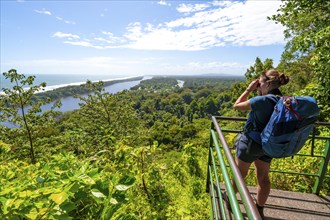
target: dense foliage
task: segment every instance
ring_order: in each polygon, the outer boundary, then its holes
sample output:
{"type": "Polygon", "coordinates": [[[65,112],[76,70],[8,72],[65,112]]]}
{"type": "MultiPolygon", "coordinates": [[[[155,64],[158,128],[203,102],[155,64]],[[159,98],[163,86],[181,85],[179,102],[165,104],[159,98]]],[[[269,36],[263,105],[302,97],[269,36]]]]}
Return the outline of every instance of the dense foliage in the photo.
{"type": "MultiPolygon", "coordinates": [[[[0,96],[0,122],[11,122],[17,125],[11,129],[0,123],[0,219],[7,219],[207,219],[209,215],[209,196],[205,191],[210,122],[210,115],[246,116],[246,112],[239,112],[232,109],[233,103],[246,87],[251,79],[257,78],[262,71],[274,67],[271,59],[262,60],[256,58],[255,63],[245,72],[246,81],[240,77],[195,76],[159,77],[143,81],[131,90],[113,94],[104,91],[104,82],[94,83],[88,81],[78,90],[89,94],[85,96],[76,96],[81,99],[80,109],[70,112],[56,112],[55,107],[60,107],[60,103],[55,103],[54,107],[42,113],[39,107],[49,101],[49,97],[57,98],[79,93],[75,88],[65,88],[55,91],[53,95],[41,93],[47,99],[35,99],[34,93],[43,89],[45,84],[33,85],[34,77],[27,77],[12,70],[3,74],[14,83],[13,89],[4,89],[0,96]],[[177,84],[184,81],[183,87],[177,84]]],[[[291,76],[291,82],[281,90],[287,95],[310,95],[316,97],[322,109],[321,121],[329,121],[328,89],[329,79],[329,43],[325,40],[329,30],[329,3],[320,0],[311,2],[307,1],[288,1],[272,19],[282,23],[287,27],[286,35],[290,40],[282,56],[281,63],[276,67],[291,76]]],[[[316,179],[312,176],[292,175],[272,173],[272,188],[304,192],[310,192],[316,179]]],[[[272,161],[272,169],[287,170],[299,173],[318,173],[321,157],[297,157],[272,161]]],[[[325,141],[316,141],[313,148],[309,142],[301,153],[320,155],[324,154],[325,141]]],[[[320,193],[329,195],[330,181],[327,177],[320,193]]],[[[241,129],[244,124],[236,123],[221,124],[224,128],[241,129]]],[[[329,128],[317,128],[317,135],[329,136],[329,128]]],[[[254,185],[257,181],[251,171],[246,180],[249,185],[254,185]]],[[[226,134],[227,143],[232,146],[235,138],[234,134],[226,134]]]]}
{"type": "MultiPolygon", "coordinates": [[[[104,91],[104,84],[87,81],[86,85],[89,95],[80,97],[82,102],[79,110],[58,115],[54,113],[44,120],[40,129],[38,121],[28,121],[33,130],[34,157],[32,164],[28,164],[29,154],[23,154],[29,136],[25,126],[10,128],[0,125],[1,139],[0,145],[1,167],[1,191],[0,198],[2,215],[6,218],[55,219],[75,218],[92,219],[98,218],[106,219],[110,216],[132,219],[145,218],[149,219],[180,218],[184,216],[200,219],[206,218],[208,214],[208,195],[204,192],[205,178],[205,154],[208,144],[209,115],[219,114],[220,105],[229,99],[221,98],[222,85],[233,82],[220,79],[206,90],[195,88],[196,93],[187,88],[169,84],[173,79],[161,78],[150,80],[159,86],[151,88],[152,84],[148,81],[142,83],[145,87],[130,91],[126,91],[113,95],[104,91]]],[[[8,105],[0,107],[2,111],[10,107],[15,100],[6,93],[0,96],[8,105]]],[[[20,90],[21,97],[30,94],[29,90],[20,90]]],[[[27,84],[21,80],[17,87],[22,88],[27,84]]],[[[38,101],[25,102],[32,106],[39,103],[38,101]]],[[[31,112],[37,119],[39,112],[31,112]]],[[[3,114],[2,121],[7,119],[3,114]]],[[[23,79],[25,75],[17,75],[23,79]]]]}

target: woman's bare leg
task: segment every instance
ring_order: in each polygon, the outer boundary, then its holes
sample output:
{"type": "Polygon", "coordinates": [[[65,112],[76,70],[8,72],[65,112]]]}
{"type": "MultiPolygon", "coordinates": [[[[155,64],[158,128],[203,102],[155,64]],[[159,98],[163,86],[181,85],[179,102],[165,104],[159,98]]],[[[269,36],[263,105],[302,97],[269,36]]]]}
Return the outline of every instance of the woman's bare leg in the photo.
{"type": "MultiPolygon", "coordinates": [[[[247,176],[251,163],[248,163],[241,160],[236,157],[236,159],[235,157],[236,163],[238,167],[243,178],[243,179],[247,176]]],[[[237,187],[234,181],[235,180],[232,180],[233,188],[234,186],[235,193],[239,192],[238,191],[237,187]]]]}
{"type": "Polygon", "coordinates": [[[265,162],[260,160],[256,160],[254,163],[258,182],[257,197],[257,204],[262,207],[264,206],[267,200],[270,193],[271,184],[270,183],[269,175],[270,163],[265,162]]]}

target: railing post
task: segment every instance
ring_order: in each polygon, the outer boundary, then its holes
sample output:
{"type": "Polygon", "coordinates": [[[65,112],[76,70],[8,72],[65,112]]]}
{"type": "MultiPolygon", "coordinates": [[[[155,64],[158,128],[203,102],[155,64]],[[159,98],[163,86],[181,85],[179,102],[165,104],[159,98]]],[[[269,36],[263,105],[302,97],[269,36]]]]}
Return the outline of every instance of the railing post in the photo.
{"type": "MultiPolygon", "coordinates": [[[[211,132],[210,133],[210,139],[209,144],[210,142],[209,149],[208,161],[207,166],[207,173],[209,173],[210,169],[209,171],[209,166],[212,165],[211,162],[210,148],[211,150],[213,145],[213,140],[211,132]]],[[[206,188],[206,192],[210,192],[209,191],[210,178],[209,175],[207,175],[206,188]]],[[[210,132],[213,128],[214,130],[214,126],[212,122],[211,123],[211,127],[210,132]]]]}
{"type": "MultiPolygon", "coordinates": [[[[210,168],[209,168],[211,164],[211,151],[213,143],[211,132],[210,133],[210,139],[209,152],[208,157],[207,170],[207,174],[210,172],[210,168]]],[[[210,184],[210,177],[211,176],[207,175],[207,179],[206,184],[206,192],[209,192],[210,188],[209,190],[210,186],[209,188],[210,184]]]]}
{"type": "Polygon", "coordinates": [[[327,140],[325,149],[324,153],[324,157],[322,162],[321,163],[318,174],[318,177],[315,182],[313,189],[313,193],[317,195],[319,195],[321,187],[322,187],[323,181],[324,180],[328,165],[329,165],[330,155],[330,147],[329,145],[330,141],[328,140],[327,140]]]}

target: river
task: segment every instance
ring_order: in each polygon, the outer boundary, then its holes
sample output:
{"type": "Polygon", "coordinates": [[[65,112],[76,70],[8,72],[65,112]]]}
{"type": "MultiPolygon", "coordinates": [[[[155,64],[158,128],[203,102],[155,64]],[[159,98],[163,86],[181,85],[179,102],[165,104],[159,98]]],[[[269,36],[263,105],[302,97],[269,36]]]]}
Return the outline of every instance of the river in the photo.
{"type": "MultiPolygon", "coordinates": [[[[132,81],[122,82],[118,83],[104,87],[105,91],[110,93],[113,94],[126,90],[128,90],[133,87],[139,84],[141,82],[140,81],[148,79],[148,77],[145,77],[141,80],[132,81]]],[[[61,98],[61,101],[62,105],[60,109],[55,109],[62,112],[71,111],[80,108],[79,103],[81,103],[81,100],[77,98],[71,96],[69,97],[61,98]]],[[[51,102],[41,107],[43,111],[45,110],[49,110],[54,103],[55,102],[51,102]]],[[[88,95],[81,95],[86,97],[88,95]]]]}
{"type": "MultiPolygon", "coordinates": [[[[139,80],[130,81],[117,83],[104,87],[105,91],[110,93],[113,94],[126,90],[128,90],[133,87],[137,85],[143,80],[149,79],[152,77],[144,77],[143,79],[139,80]]],[[[62,105],[59,109],[55,109],[55,110],[63,112],[75,110],[80,108],[79,103],[81,103],[80,99],[69,96],[70,97],[61,98],[61,101],[62,105]]],[[[55,101],[50,103],[41,106],[42,111],[50,110],[53,105],[55,101]]],[[[17,126],[13,124],[6,122],[0,122],[0,124],[1,124],[9,128],[13,128],[17,126]]],[[[86,97],[88,95],[81,95],[86,97]]],[[[27,110],[29,107],[24,108],[27,110]]]]}

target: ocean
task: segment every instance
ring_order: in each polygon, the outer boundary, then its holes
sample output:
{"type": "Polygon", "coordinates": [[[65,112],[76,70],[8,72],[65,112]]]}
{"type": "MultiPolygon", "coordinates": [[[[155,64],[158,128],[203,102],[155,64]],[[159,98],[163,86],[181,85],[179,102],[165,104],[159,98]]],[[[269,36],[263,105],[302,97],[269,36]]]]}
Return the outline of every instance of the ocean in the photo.
{"type": "MultiPolygon", "coordinates": [[[[132,78],[133,76],[108,75],[80,75],[74,74],[62,75],[64,74],[58,75],[54,75],[38,74],[40,75],[35,75],[34,85],[37,85],[45,81],[47,85],[46,90],[48,90],[71,85],[79,85],[84,83],[88,80],[95,81],[108,81],[120,79],[132,78]]],[[[13,84],[1,74],[0,79],[0,92],[2,88],[12,88],[13,84]]],[[[30,75],[24,75],[28,77],[30,75]]]]}

